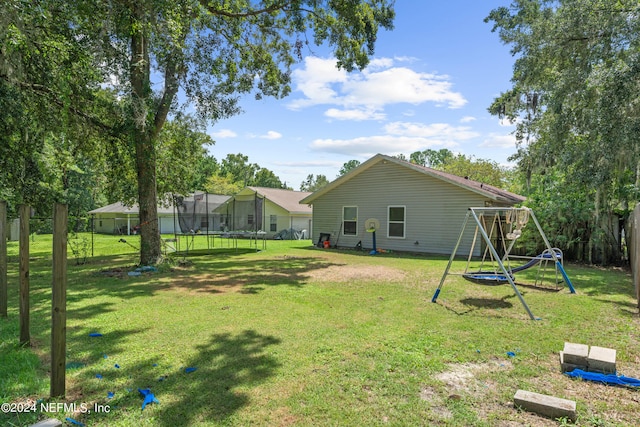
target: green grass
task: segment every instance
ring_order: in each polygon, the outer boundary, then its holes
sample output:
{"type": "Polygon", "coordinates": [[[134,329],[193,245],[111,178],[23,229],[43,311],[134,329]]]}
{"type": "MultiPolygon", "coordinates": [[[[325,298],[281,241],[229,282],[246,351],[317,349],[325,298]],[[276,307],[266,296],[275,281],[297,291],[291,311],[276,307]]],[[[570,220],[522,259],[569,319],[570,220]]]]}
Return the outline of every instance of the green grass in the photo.
{"type": "MultiPolygon", "coordinates": [[[[389,254],[371,256],[360,252],[313,249],[310,241],[266,241],[267,250],[259,251],[248,241],[239,241],[237,248],[222,239],[209,251],[204,237],[196,237],[188,256],[170,255],[156,272],[136,277],[127,276],[137,262],[137,251],[114,236],[95,236],[94,257],[82,266],[69,259],[67,302],[67,361],[75,366],[67,371],[67,395],[65,401],[48,399],[51,292],[51,236],[36,236],[31,243],[31,348],[18,347],[18,250],[15,242],[9,242],[9,318],[0,320],[0,403],[61,402],[109,407],[110,413],[42,412],[0,415],[0,425],[22,426],[47,417],[72,417],[91,426],[336,425],[548,425],[535,416],[515,410],[509,403],[519,388],[578,401],[579,425],[634,425],[640,417],[637,391],[572,380],[559,372],[558,353],[566,341],[616,348],[620,374],[640,377],[639,321],[629,273],[620,270],[565,266],[578,292],[574,296],[566,289],[552,292],[522,287],[522,294],[539,321],[531,321],[509,286],[483,287],[450,275],[435,305],[430,300],[447,263],[446,258],[389,254]],[[159,401],[142,411],[138,388],[150,388],[159,401]],[[100,332],[104,336],[92,339],[90,332],[100,332]],[[185,367],[198,368],[186,374],[185,367]]],[[[127,243],[139,248],[137,236],[126,236],[127,243]]]]}

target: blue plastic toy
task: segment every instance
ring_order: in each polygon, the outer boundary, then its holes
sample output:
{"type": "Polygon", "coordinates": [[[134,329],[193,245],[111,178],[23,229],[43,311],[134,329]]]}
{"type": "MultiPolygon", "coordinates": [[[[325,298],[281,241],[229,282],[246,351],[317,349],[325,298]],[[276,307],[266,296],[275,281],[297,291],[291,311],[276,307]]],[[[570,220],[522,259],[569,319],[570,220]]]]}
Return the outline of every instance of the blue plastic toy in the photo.
{"type": "Polygon", "coordinates": [[[139,392],[144,398],[141,409],[144,410],[147,404],[154,403],[160,404],[158,403],[160,403],[149,389],[138,389],[139,392]]]}

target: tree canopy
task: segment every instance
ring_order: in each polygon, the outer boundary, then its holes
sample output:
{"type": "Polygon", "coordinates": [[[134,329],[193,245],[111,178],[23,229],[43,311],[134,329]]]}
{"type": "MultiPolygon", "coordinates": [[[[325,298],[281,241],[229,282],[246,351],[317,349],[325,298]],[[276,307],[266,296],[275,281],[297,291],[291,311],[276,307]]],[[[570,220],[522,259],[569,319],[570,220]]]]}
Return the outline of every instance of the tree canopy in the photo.
{"type": "Polygon", "coordinates": [[[640,177],[640,142],[638,137],[640,128],[638,70],[640,66],[640,3],[630,0],[515,0],[510,7],[495,8],[487,18],[516,58],[513,73],[512,88],[500,95],[489,108],[491,113],[509,118],[517,124],[518,152],[514,157],[525,179],[526,191],[530,194],[547,193],[547,197],[531,198],[556,205],[566,223],[571,223],[572,211],[579,210],[579,227],[558,223],[554,231],[588,262],[616,262],[621,256],[619,218],[623,220],[633,203],[638,201],[640,177]],[[576,200],[569,208],[568,200],[576,200]]]}
{"type": "Polygon", "coordinates": [[[35,96],[46,97],[51,105],[61,105],[66,113],[82,118],[116,142],[106,159],[131,165],[134,169],[141,224],[141,263],[154,263],[160,256],[160,236],[157,222],[158,168],[161,162],[158,156],[161,133],[168,118],[188,105],[194,106],[197,117],[211,122],[240,113],[239,95],[253,93],[257,99],[264,96],[283,97],[290,93],[290,70],[295,61],[300,60],[309,44],[326,45],[332,50],[338,67],[345,69],[364,68],[373,52],[379,28],[391,29],[394,13],[391,0],[319,0],[262,1],[231,0],[223,2],[200,1],[147,0],[120,2],[96,0],[40,0],[32,2],[9,0],[3,4],[2,62],[0,69],[3,81],[12,90],[22,91],[26,86],[35,96]],[[106,87],[114,96],[99,97],[106,87]],[[33,73],[20,70],[32,67],[33,73]],[[106,122],[97,117],[111,117],[106,122]]]}
{"type": "Polygon", "coordinates": [[[345,162],[339,171],[338,176],[339,177],[346,174],[347,173],[359,166],[361,163],[360,161],[353,159],[346,162],[345,162]]]}
{"type": "Polygon", "coordinates": [[[325,175],[321,174],[315,175],[309,174],[305,180],[301,183],[300,187],[300,191],[314,192],[320,189],[329,184],[329,181],[325,175]]]}

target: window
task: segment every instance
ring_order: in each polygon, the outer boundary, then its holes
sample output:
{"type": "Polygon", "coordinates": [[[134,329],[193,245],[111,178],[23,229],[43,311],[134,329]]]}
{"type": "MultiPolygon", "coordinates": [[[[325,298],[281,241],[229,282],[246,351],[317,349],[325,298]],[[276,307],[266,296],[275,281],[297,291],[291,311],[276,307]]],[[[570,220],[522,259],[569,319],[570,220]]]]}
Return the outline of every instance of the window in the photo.
{"type": "Polygon", "coordinates": [[[252,214],[248,214],[248,216],[247,221],[248,225],[253,225],[254,223],[254,215],[252,214]]]}
{"type": "Polygon", "coordinates": [[[358,208],[351,206],[344,206],[343,209],[343,235],[357,235],[357,222],[358,208]]]}
{"type": "Polygon", "coordinates": [[[208,219],[206,216],[202,216],[200,220],[200,228],[205,230],[209,228],[208,225],[208,219]]]}
{"type": "Polygon", "coordinates": [[[393,238],[405,238],[405,224],[406,220],[405,215],[406,206],[388,206],[388,237],[393,238]]]}
{"type": "Polygon", "coordinates": [[[277,230],[277,215],[270,215],[270,231],[272,232],[276,232],[277,230]]]}

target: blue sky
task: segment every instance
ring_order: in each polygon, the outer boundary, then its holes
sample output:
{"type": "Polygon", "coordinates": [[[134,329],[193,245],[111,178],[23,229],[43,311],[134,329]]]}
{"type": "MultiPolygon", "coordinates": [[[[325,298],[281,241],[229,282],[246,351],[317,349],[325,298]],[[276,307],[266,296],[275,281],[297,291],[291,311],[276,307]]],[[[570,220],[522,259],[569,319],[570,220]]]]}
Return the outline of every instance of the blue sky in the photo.
{"type": "Polygon", "coordinates": [[[290,187],[297,190],[308,174],[323,174],[332,182],[344,163],[352,159],[364,161],[377,153],[407,155],[418,150],[447,148],[454,152],[507,164],[507,158],[515,152],[514,127],[488,114],[487,108],[496,96],[509,88],[514,59],[484,19],[493,8],[510,5],[510,0],[480,0],[419,1],[397,0],[395,30],[379,32],[375,55],[366,71],[347,73],[336,68],[328,50],[317,48],[294,67],[292,94],[282,100],[245,98],[241,104],[245,113],[209,126],[208,132],[217,143],[208,150],[220,161],[230,153],[241,153],[249,157],[249,161],[271,170],[290,187]]]}

